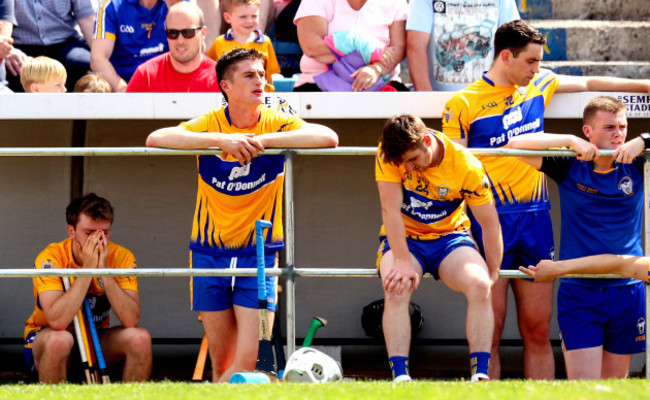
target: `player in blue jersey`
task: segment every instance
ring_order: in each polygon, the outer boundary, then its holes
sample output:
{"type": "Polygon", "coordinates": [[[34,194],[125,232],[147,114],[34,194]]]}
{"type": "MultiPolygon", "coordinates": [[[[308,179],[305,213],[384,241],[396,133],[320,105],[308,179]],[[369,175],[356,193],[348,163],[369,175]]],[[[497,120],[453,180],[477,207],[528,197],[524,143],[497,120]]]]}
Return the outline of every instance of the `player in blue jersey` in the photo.
{"type": "Polygon", "coordinates": [[[391,119],[385,124],[375,165],[375,174],[381,202],[383,225],[380,234],[380,245],[377,262],[384,290],[385,306],[382,323],[393,380],[398,382],[411,380],[408,369],[410,338],[409,302],[412,294],[417,288],[423,273],[428,272],[445,283],[451,289],[464,295],[467,300],[466,331],[470,353],[472,381],[487,380],[493,322],[493,316],[490,297],[492,282],[497,279],[502,256],[502,239],[497,215],[487,181],[481,163],[463,147],[454,143],[439,132],[428,129],[418,117],[403,115],[391,119]],[[483,243],[486,249],[486,261],[481,257],[469,232],[469,220],[463,210],[466,203],[484,230],[483,243]]]}
{"type": "MultiPolygon", "coordinates": [[[[519,19],[500,26],[495,35],[495,58],[492,65],[482,78],[455,94],[447,103],[443,118],[443,132],[457,142],[469,147],[494,148],[505,147],[513,137],[544,131],[544,111],[554,93],[585,91],[613,91],[650,92],[650,80],[641,81],[607,77],[590,77],[557,75],[550,71],[538,68],[543,56],[546,38],[537,30],[519,19]]],[[[545,175],[519,160],[509,157],[479,157],[489,178],[502,226],[504,241],[504,255],[502,269],[509,270],[537,263],[542,259],[553,258],[554,247],[545,175]]],[[[491,378],[500,378],[499,344],[505,322],[508,285],[512,285],[517,305],[518,326],[524,343],[524,374],[526,378],[553,379],[555,366],[549,337],[553,287],[551,283],[536,283],[520,279],[500,279],[493,288],[493,302],[495,322],[490,373],[491,378]]],[[[475,223],[471,228],[480,246],[481,231],[475,223]]]]}
{"type": "MultiPolygon", "coordinates": [[[[627,134],[626,106],[612,97],[603,96],[592,99],[586,106],[583,117],[583,132],[590,142],[570,135],[538,134],[519,136],[510,140],[509,148],[543,149],[568,146],[578,153],[578,157],[533,157],[521,159],[549,176],[558,184],[561,204],[561,237],[560,258],[564,260],[607,253],[643,256],[641,237],[644,189],[643,176],[643,158],[639,156],[645,148],[647,139],[638,138],[625,142],[627,134]],[[615,149],[613,157],[600,156],[598,149],[615,149]]],[[[562,337],[568,379],[601,379],[627,377],[631,355],[645,350],[645,316],[645,293],[643,283],[632,279],[607,279],[563,278],[558,291],[558,320],[562,337]]]]}
{"type": "MultiPolygon", "coordinates": [[[[111,85],[113,92],[125,92],[128,82],[139,65],[169,50],[165,27],[165,21],[168,10],[168,1],[160,0],[103,0],[100,5],[96,19],[90,58],[91,69],[101,75],[111,85]]],[[[196,31],[202,27],[194,27],[196,31]]]]}
{"type": "MultiPolygon", "coordinates": [[[[223,55],[217,64],[217,76],[222,93],[228,102],[227,106],[175,127],[157,130],[147,137],[147,146],[192,149],[218,147],[225,152],[220,156],[198,156],[198,186],[197,201],[190,245],[190,260],[192,268],[255,268],[254,222],[258,219],[270,220],[274,224],[265,241],[267,263],[270,267],[277,266],[277,252],[283,248],[282,221],[282,193],[284,173],[284,157],[280,155],[263,155],[264,148],[332,147],[338,145],[338,137],[331,129],[320,125],[307,123],[297,117],[266,109],[262,103],[265,74],[262,53],[249,49],[236,49],[223,55]]],[[[258,345],[257,285],[254,277],[197,277],[192,280],[192,304],[194,310],[200,311],[209,346],[214,382],[227,382],[234,372],[251,371],[255,368],[258,345]]],[[[275,277],[267,281],[270,311],[275,309],[275,277]]],[[[271,321],[274,312],[269,312],[271,321]]]]}

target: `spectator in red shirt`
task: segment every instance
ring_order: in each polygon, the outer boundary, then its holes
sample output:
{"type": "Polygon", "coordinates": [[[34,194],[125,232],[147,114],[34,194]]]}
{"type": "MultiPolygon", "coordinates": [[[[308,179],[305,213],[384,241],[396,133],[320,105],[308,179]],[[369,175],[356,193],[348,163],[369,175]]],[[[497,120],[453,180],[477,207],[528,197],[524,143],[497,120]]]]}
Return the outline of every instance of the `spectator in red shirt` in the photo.
{"type": "Polygon", "coordinates": [[[129,82],[126,92],[220,92],[216,75],[216,63],[205,56],[201,50],[206,32],[202,11],[195,3],[182,2],[172,6],[169,10],[166,19],[166,30],[170,51],[160,55],[140,65],[129,82]]]}

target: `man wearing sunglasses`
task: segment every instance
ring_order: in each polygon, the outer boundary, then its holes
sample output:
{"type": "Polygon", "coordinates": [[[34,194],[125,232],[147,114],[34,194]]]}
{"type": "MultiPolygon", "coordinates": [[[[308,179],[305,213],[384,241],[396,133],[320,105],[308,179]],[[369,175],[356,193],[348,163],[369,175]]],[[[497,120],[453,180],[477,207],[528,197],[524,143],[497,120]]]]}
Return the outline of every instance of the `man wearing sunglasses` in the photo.
{"type": "MultiPolygon", "coordinates": [[[[338,144],[337,134],[325,126],[305,122],[301,118],[264,107],[265,70],[262,53],[255,50],[239,48],[224,54],[217,63],[217,74],[221,90],[228,105],[175,127],[163,128],[150,134],[146,142],[146,146],[193,149],[219,147],[224,154],[197,156],[198,182],[197,202],[190,243],[190,267],[195,268],[252,268],[256,266],[254,225],[256,220],[265,219],[274,223],[265,239],[266,265],[272,267],[277,265],[278,252],[283,249],[282,202],[284,171],[284,156],[263,154],[266,148],[292,148],[333,147],[338,144]]],[[[254,370],[257,358],[259,318],[258,314],[256,277],[193,277],[192,282],[192,309],[200,312],[208,341],[214,382],[228,382],[232,373],[254,370]]],[[[267,280],[269,315],[275,310],[275,278],[270,276],[267,280]]]]}
{"type": "Polygon", "coordinates": [[[140,65],[129,82],[127,88],[127,92],[218,92],[219,88],[216,76],[216,63],[204,55],[201,49],[206,33],[203,14],[200,8],[196,4],[187,2],[180,2],[170,7],[165,24],[167,39],[169,46],[169,52],[160,55],[140,65]]]}
{"type": "Polygon", "coordinates": [[[165,30],[165,20],[168,10],[168,6],[164,0],[114,0],[102,2],[97,15],[91,50],[90,64],[92,70],[98,73],[109,82],[114,92],[124,92],[127,87],[127,83],[139,65],[148,60],[167,51],[168,47],[165,30]]]}

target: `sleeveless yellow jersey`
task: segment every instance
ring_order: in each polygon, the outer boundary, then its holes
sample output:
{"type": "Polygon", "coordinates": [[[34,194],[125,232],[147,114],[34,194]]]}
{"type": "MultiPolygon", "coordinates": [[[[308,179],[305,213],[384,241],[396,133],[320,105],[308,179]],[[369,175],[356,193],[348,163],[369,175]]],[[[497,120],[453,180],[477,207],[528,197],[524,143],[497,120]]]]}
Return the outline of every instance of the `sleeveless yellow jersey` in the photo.
{"type": "MultiPolygon", "coordinates": [[[[401,210],[407,236],[413,239],[432,240],[449,233],[460,231],[469,232],[470,222],[463,210],[463,200],[472,207],[489,203],[492,199],[487,180],[480,162],[462,146],[455,143],[439,132],[431,131],[445,151],[440,165],[428,169],[423,172],[417,171],[408,172],[403,164],[398,167],[386,162],[378,154],[375,165],[375,181],[402,183],[403,199],[401,210]]],[[[384,226],[381,227],[380,237],[386,235],[384,226]]]]}
{"type": "MultiPolygon", "coordinates": [[[[469,148],[495,148],[506,147],[510,138],[523,134],[544,132],[544,111],[559,84],[555,74],[547,70],[541,70],[526,87],[508,86],[497,86],[485,76],[457,93],[448,101],[443,117],[443,132],[453,139],[467,139],[469,148]]],[[[490,182],[498,213],[528,212],[550,209],[545,175],[534,168],[514,157],[478,157],[484,166],[490,182]]]]}
{"type": "MultiPolygon", "coordinates": [[[[284,171],[284,155],[263,155],[253,158],[249,164],[242,166],[231,154],[224,159],[222,155],[197,156],[198,176],[198,191],[190,244],[190,250],[222,257],[255,255],[255,221],[261,219],[274,223],[265,240],[267,251],[280,251],[283,247],[282,202],[284,171]]],[[[241,129],[231,125],[227,107],[212,111],[205,115],[181,124],[184,129],[194,132],[250,133],[259,134],[288,131],[299,129],[305,124],[302,119],[260,106],[261,113],[259,122],[253,128],[241,129]]]]}
{"type": "MultiPolygon", "coordinates": [[[[33,277],[33,291],[35,300],[34,311],[26,323],[24,333],[25,339],[32,332],[48,326],[44,313],[40,305],[38,295],[46,291],[64,291],[62,277],[33,277]]],[[[68,238],[62,242],[49,244],[37,257],[35,261],[35,269],[82,268],[74,262],[72,252],[72,239],[68,238]]],[[[110,304],[104,293],[102,279],[94,276],[88,291],[88,299],[94,316],[96,327],[101,328],[108,328],[110,304]]],[[[136,269],[136,260],[131,251],[119,245],[109,242],[108,268],[123,269],[136,269]]],[[[137,277],[114,277],[121,289],[138,291],[137,277]]]]}

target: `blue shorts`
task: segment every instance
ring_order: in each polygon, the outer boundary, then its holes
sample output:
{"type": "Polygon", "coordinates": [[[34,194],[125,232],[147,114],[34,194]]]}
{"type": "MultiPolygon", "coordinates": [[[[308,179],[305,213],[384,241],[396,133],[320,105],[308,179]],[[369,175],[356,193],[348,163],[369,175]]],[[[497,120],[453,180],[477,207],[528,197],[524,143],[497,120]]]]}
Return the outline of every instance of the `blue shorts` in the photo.
{"type": "MultiPolygon", "coordinates": [[[[419,240],[407,238],[407,244],[409,251],[418,261],[423,269],[423,273],[431,273],[436,280],[440,279],[438,272],[440,264],[452,251],[459,247],[468,246],[476,249],[476,246],[470,235],[464,232],[454,232],[433,240],[419,240]]],[[[376,264],[378,269],[382,256],[391,249],[387,239],[383,237],[380,240],[380,245],[376,264]]]]}
{"type": "Polygon", "coordinates": [[[36,336],[43,328],[30,332],[24,342],[24,360],[28,370],[32,375],[37,373],[35,369],[34,362],[32,347],[33,342],[36,336]]]}
{"type": "MultiPolygon", "coordinates": [[[[518,270],[519,266],[535,265],[544,258],[554,260],[554,244],[552,224],[549,212],[546,210],[542,211],[500,214],[499,217],[503,238],[504,252],[501,270],[518,270]]],[[[479,224],[470,213],[472,234],[476,240],[482,255],[484,255],[482,236],[482,231],[479,224]]]]}
{"type": "MultiPolygon", "coordinates": [[[[240,276],[234,277],[192,277],[191,284],[192,309],[196,311],[221,311],[229,309],[236,305],[254,309],[258,309],[258,292],[257,277],[244,277],[240,276]]],[[[257,268],[256,256],[232,257],[217,257],[190,251],[190,262],[191,268],[217,268],[221,269],[232,268],[257,268]]],[[[276,297],[277,277],[266,276],[268,311],[276,311],[276,297]]],[[[265,264],[267,269],[277,268],[278,256],[277,252],[265,254],[265,264]]]]}
{"type": "Polygon", "coordinates": [[[564,348],[566,351],[601,346],[607,351],[616,354],[631,354],[645,351],[645,292],[644,283],[637,283],[632,285],[609,287],[594,287],[565,283],[560,283],[557,299],[558,313],[558,321],[564,348]]]}

